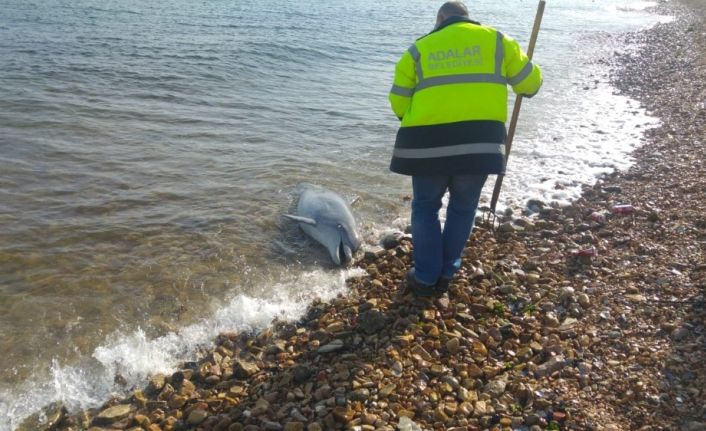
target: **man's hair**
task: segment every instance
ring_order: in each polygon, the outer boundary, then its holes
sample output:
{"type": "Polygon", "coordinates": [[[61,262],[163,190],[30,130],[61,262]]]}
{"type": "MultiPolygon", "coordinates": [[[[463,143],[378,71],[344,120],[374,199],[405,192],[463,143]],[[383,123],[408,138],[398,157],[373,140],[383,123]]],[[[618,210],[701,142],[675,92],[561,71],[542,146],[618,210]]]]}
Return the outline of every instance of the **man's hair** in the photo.
{"type": "Polygon", "coordinates": [[[448,18],[454,16],[468,17],[468,10],[464,3],[460,1],[448,1],[442,5],[437,14],[444,18],[448,18]]]}

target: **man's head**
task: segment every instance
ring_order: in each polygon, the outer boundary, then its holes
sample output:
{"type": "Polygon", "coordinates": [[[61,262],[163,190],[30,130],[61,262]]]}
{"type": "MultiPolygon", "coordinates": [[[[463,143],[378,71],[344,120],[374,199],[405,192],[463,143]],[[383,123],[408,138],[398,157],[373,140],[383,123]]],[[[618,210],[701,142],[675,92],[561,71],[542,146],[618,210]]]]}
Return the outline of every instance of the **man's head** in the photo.
{"type": "Polygon", "coordinates": [[[436,25],[437,29],[442,22],[451,17],[456,16],[467,18],[469,17],[468,10],[464,3],[460,1],[448,1],[441,6],[437,14],[437,18],[436,25]]]}

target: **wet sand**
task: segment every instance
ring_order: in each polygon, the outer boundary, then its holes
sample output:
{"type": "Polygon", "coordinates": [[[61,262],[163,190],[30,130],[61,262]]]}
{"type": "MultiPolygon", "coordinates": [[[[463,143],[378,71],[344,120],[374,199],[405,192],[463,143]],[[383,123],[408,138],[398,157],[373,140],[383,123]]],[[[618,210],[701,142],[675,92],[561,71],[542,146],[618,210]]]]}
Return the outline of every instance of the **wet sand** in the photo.
{"type": "Polygon", "coordinates": [[[110,400],[102,408],[68,415],[61,405],[48,408],[46,418],[28,421],[25,429],[240,430],[406,429],[473,430],[479,429],[706,430],[706,326],[706,180],[702,161],[706,159],[706,47],[705,4],[687,0],[680,5],[660,5],[677,13],[677,21],[622,37],[645,43],[639,51],[614,59],[613,79],[618,89],[638,100],[663,121],[661,126],[646,132],[647,143],[635,152],[636,164],[627,172],[609,175],[591,187],[571,206],[559,208],[537,203],[539,214],[531,218],[520,215],[504,217],[494,233],[486,226],[477,228],[468,244],[464,264],[447,295],[434,299],[418,299],[404,290],[403,281],[413,250],[409,238],[386,239],[387,248],[368,252],[358,263],[370,275],[348,280],[352,294],[327,303],[312,304],[306,317],[296,323],[277,323],[261,334],[221,334],[212,350],[171,376],[158,376],[126,398],[110,400]]]}

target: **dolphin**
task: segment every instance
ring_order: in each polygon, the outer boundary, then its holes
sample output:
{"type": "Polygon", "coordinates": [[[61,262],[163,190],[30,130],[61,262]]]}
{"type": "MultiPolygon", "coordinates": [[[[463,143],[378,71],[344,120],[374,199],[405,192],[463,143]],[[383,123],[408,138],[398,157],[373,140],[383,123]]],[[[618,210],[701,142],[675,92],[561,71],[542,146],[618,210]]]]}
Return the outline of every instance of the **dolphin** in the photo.
{"type": "Polygon", "coordinates": [[[360,248],[361,241],[356,229],[356,223],[349,206],[344,199],[334,192],[325,188],[311,184],[305,183],[299,185],[300,194],[295,215],[285,214],[284,216],[298,222],[303,231],[326,248],[335,264],[340,266],[348,264],[352,259],[352,254],[360,248]]]}

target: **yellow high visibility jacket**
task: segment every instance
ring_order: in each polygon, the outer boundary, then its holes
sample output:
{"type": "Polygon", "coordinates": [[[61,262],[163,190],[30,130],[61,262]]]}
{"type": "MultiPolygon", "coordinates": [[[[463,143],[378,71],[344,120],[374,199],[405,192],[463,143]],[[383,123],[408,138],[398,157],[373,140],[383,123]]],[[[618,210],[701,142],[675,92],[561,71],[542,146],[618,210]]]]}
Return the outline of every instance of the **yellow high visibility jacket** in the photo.
{"type": "Polygon", "coordinates": [[[442,23],[437,29],[416,41],[403,55],[396,66],[394,81],[389,97],[393,112],[402,120],[397,136],[390,169],[400,174],[417,175],[495,174],[503,173],[505,168],[504,145],[506,136],[505,123],[507,116],[507,86],[510,85],[515,93],[530,97],[538,91],[542,83],[540,67],[532,63],[516,41],[491,28],[462,17],[451,17],[442,23]]]}

